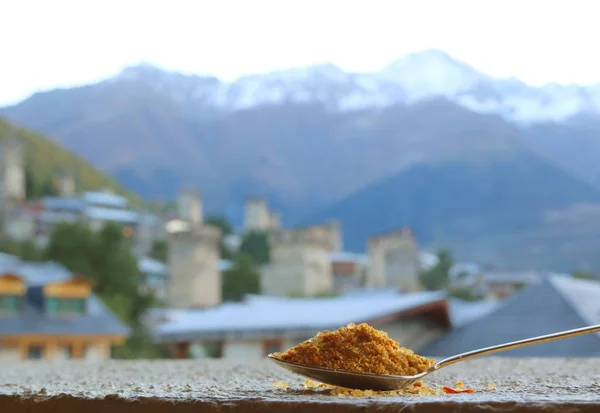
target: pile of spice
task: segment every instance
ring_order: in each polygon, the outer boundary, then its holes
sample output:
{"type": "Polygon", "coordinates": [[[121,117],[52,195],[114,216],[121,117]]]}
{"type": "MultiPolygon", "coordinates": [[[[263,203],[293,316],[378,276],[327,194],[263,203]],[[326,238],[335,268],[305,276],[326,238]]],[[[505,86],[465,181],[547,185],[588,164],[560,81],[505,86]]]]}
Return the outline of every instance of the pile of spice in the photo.
{"type": "Polygon", "coordinates": [[[377,330],[365,323],[357,324],[351,323],[332,332],[328,331],[320,332],[314,337],[284,352],[271,354],[272,356],[281,360],[298,364],[309,365],[357,373],[368,373],[394,375],[413,375],[421,373],[434,364],[436,361],[416,354],[411,350],[401,347],[399,343],[389,337],[385,332],[377,330]]]}

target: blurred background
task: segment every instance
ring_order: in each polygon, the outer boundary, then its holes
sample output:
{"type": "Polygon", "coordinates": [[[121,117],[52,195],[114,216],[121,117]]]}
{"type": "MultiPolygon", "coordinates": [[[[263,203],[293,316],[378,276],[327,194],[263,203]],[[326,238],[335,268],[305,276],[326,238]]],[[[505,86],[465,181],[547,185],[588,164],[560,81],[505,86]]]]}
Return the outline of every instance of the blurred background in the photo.
{"type": "MultiPolygon", "coordinates": [[[[600,323],[600,60],[592,53],[600,34],[594,1],[344,1],[232,1],[8,1],[0,7],[2,49],[0,80],[0,361],[132,358],[231,358],[255,360],[351,322],[367,322],[423,355],[438,357],[535,335],[600,323]]],[[[600,357],[600,334],[500,353],[504,356],[600,357]]]]}

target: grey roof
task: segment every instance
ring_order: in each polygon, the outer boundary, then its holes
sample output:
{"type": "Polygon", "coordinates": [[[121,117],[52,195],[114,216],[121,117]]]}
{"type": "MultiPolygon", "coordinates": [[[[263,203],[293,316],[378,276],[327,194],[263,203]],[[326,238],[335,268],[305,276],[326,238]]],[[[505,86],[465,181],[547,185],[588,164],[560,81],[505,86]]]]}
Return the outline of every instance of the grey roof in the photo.
{"type": "Polygon", "coordinates": [[[320,331],[337,328],[351,322],[364,322],[445,299],[445,292],[425,292],[406,294],[385,292],[381,294],[356,295],[322,298],[293,298],[262,296],[249,296],[243,303],[226,303],[211,309],[180,309],[154,310],[148,318],[157,320],[163,318],[168,321],[155,327],[154,334],[157,341],[221,339],[228,336],[251,335],[261,336],[264,332],[279,332],[283,334],[297,334],[310,336],[320,331]]]}
{"type": "Polygon", "coordinates": [[[460,327],[486,316],[498,308],[498,306],[502,303],[498,301],[482,301],[470,302],[452,298],[449,301],[449,306],[452,323],[454,328],[460,327]]]}
{"type": "Polygon", "coordinates": [[[86,314],[67,317],[57,317],[49,316],[44,312],[42,286],[28,287],[26,295],[26,304],[23,311],[15,315],[10,314],[0,315],[0,337],[5,336],[25,334],[90,335],[129,335],[129,329],[109,311],[97,297],[92,294],[87,300],[86,314]]]}
{"type": "Polygon", "coordinates": [[[485,271],[482,273],[482,277],[485,282],[492,283],[522,283],[529,284],[535,282],[539,280],[544,276],[542,273],[535,271],[485,271]]]}
{"type": "MultiPolygon", "coordinates": [[[[475,349],[540,335],[587,326],[600,322],[600,282],[576,280],[565,276],[552,275],[544,277],[505,300],[491,313],[474,321],[454,329],[419,351],[426,356],[444,357],[475,349]]],[[[495,354],[499,356],[514,357],[600,357],[600,334],[591,334],[517,349],[495,354]]]]}
{"type": "Polygon", "coordinates": [[[0,314],[0,337],[9,335],[30,334],[113,335],[129,335],[129,330],[93,293],[87,300],[86,314],[69,317],[55,317],[49,316],[44,312],[42,290],[44,285],[56,282],[65,281],[71,278],[72,274],[63,266],[54,262],[38,263],[24,262],[13,256],[3,254],[0,258],[0,274],[12,273],[23,278],[27,284],[28,288],[25,297],[25,305],[23,311],[17,314],[0,314]]]}

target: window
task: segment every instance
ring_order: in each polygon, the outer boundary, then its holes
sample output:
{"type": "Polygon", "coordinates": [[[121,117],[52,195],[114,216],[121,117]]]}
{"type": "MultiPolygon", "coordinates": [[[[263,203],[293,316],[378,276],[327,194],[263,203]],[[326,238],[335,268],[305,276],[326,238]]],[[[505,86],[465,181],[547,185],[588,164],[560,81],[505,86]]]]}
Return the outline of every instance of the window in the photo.
{"type": "Polygon", "coordinates": [[[16,295],[0,295],[0,313],[17,313],[20,309],[22,300],[22,296],[16,295]]]}
{"type": "Polygon", "coordinates": [[[59,347],[59,351],[63,359],[72,359],[73,357],[73,349],[72,345],[63,345],[59,347]]]}
{"type": "Polygon", "coordinates": [[[46,297],[46,312],[52,315],[61,314],[83,314],[85,311],[85,298],[68,298],[50,297],[46,297]]]}
{"type": "Polygon", "coordinates": [[[28,347],[28,359],[34,360],[43,359],[44,349],[42,346],[37,345],[33,345],[28,347]]]}

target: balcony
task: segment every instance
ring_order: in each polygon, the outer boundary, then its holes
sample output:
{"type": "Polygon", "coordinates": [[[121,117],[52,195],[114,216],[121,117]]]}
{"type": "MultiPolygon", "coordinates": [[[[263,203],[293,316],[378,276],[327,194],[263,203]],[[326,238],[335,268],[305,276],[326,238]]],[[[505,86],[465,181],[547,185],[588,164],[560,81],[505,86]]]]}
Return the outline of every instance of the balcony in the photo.
{"type": "Polygon", "coordinates": [[[26,412],[46,412],[77,413],[109,412],[113,413],[188,412],[322,412],[473,412],[489,411],[514,412],[600,412],[600,359],[534,359],[505,357],[476,359],[452,365],[428,377],[423,383],[430,386],[454,386],[457,381],[463,381],[466,387],[476,389],[474,393],[423,396],[408,394],[399,396],[377,395],[370,397],[360,397],[332,395],[330,390],[304,389],[304,378],[290,374],[266,360],[248,363],[225,360],[170,361],[115,361],[96,363],[73,361],[60,363],[38,362],[4,363],[0,368],[0,411],[13,413],[26,412]],[[274,383],[284,381],[290,385],[287,389],[275,388],[274,383]]]}

